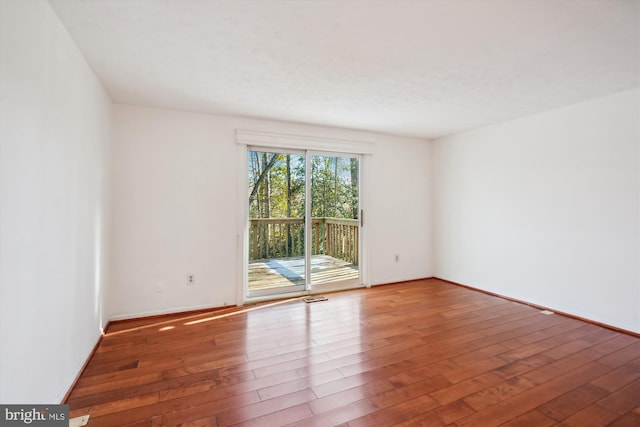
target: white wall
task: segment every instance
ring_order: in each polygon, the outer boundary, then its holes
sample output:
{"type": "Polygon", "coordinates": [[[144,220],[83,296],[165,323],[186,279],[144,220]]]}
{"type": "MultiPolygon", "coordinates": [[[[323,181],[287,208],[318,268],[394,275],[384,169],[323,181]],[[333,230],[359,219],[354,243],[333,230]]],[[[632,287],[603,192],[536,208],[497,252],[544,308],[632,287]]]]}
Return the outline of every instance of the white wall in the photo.
{"type": "Polygon", "coordinates": [[[59,403],[99,338],[105,319],[102,304],[102,294],[106,278],[107,190],[110,129],[110,99],[54,14],[47,1],[12,2],[2,1],[0,5],[1,27],[0,125],[1,193],[0,230],[1,239],[0,298],[0,403],[59,403]]]}
{"type": "Polygon", "coordinates": [[[603,98],[452,136],[434,142],[436,252],[436,276],[630,330],[640,332],[640,179],[639,158],[640,132],[639,91],[632,90],[603,98]]]}
{"type": "Polygon", "coordinates": [[[243,283],[242,270],[238,267],[239,237],[246,217],[239,211],[244,194],[237,194],[246,166],[239,161],[241,146],[235,143],[235,129],[251,130],[375,142],[379,151],[365,161],[366,182],[363,196],[368,203],[366,217],[370,247],[370,282],[374,284],[432,276],[431,252],[430,203],[424,192],[430,185],[430,146],[426,141],[338,129],[123,105],[114,105],[113,188],[114,193],[112,287],[108,305],[113,319],[237,303],[238,287],[243,283]],[[195,274],[197,285],[186,286],[186,274],[195,274]],[[393,256],[396,252],[401,257],[399,263],[394,263],[393,256]]]}

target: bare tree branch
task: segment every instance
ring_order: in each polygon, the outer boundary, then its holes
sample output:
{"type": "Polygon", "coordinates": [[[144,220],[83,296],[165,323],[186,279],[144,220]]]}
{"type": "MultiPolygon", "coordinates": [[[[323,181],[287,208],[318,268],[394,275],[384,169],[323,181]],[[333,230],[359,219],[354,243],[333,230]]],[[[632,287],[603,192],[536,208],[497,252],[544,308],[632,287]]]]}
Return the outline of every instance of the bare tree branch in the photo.
{"type": "Polygon", "coordinates": [[[270,170],[275,164],[278,159],[278,154],[273,154],[273,155],[266,166],[264,168],[253,187],[249,199],[250,205],[255,199],[260,186],[268,174],[270,170]]]}

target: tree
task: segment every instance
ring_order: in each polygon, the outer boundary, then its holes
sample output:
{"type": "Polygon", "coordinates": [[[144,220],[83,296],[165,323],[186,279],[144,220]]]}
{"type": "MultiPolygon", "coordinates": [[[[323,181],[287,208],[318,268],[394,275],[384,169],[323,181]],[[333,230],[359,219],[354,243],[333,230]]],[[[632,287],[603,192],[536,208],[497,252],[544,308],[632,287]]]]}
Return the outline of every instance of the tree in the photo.
{"type": "MultiPolygon", "coordinates": [[[[265,164],[264,168],[259,172],[259,175],[250,193],[249,202],[250,204],[254,201],[262,183],[267,179],[266,191],[268,194],[268,178],[269,172],[278,160],[278,154],[273,154],[271,158],[268,162],[266,161],[268,153],[263,153],[263,164],[265,164]]],[[[256,152],[252,152],[255,156],[257,160],[258,157],[256,152]]],[[[259,168],[259,160],[258,163],[258,170],[259,168]]]]}
{"type": "Polygon", "coordinates": [[[353,219],[358,218],[359,187],[358,189],[359,178],[358,174],[359,172],[358,163],[358,159],[354,158],[350,158],[350,166],[351,188],[351,192],[350,196],[352,209],[351,216],[353,219]]]}
{"type": "MultiPolygon", "coordinates": [[[[250,152],[250,192],[249,197],[251,218],[281,217],[298,218],[304,216],[304,184],[305,174],[304,157],[300,155],[250,152]]],[[[357,158],[324,156],[312,156],[311,161],[312,217],[317,218],[327,217],[358,218],[358,187],[359,183],[358,170],[358,162],[357,158]]]]}

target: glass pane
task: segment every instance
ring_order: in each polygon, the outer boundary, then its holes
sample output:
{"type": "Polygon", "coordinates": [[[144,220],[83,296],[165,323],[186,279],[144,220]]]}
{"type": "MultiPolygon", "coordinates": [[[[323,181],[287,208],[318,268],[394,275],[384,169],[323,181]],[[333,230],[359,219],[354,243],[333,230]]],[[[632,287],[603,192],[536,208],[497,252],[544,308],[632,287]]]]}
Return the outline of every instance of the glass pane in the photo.
{"type": "Polygon", "coordinates": [[[311,254],[311,285],[359,279],[359,222],[359,162],[357,157],[311,156],[311,189],[312,223],[311,254]]]}
{"type": "Polygon", "coordinates": [[[249,179],[248,198],[249,202],[248,283],[249,295],[262,295],[300,290],[305,286],[305,243],[304,224],[305,202],[305,156],[300,154],[292,154],[269,152],[249,151],[249,179]]]}

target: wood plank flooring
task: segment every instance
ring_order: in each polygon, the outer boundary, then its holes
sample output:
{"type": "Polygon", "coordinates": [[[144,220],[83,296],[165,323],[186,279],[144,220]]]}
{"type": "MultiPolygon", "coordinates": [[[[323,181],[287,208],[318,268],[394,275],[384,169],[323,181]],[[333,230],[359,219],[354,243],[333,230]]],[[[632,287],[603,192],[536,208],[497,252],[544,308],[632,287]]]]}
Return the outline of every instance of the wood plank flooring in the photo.
{"type": "Polygon", "coordinates": [[[113,324],[68,399],[72,417],[90,413],[89,426],[368,426],[606,426],[640,426],[640,339],[559,315],[543,315],[536,309],[433,279],[324,295],[330,300],[309,304],[296,299],[196,314],[113,324]]]}

